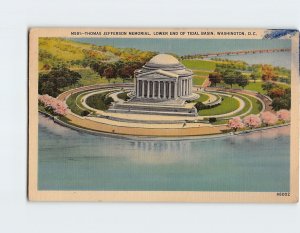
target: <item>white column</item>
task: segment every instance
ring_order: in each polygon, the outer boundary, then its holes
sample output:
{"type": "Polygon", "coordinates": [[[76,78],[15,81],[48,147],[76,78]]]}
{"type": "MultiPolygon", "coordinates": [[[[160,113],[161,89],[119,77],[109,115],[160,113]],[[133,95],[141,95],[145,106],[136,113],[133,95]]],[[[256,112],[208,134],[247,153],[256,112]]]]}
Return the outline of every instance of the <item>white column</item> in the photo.
{"type": "Polygon", "coordinates": [[[160,93],[161,89],[160,91],[161,84],[160,86],[160,81],[158,81],[158,96],[159,100],[161,97],[160,93]]]}
{"type": "Polygon", "coordinates": [[[188,94],[188,80],[186,79],[185,83],[186,81],[186,85],[185,90],[187,96],[188,94]]]}
{"type": "Polygon", "coordinates": [[[139,80],[137,80],[136,83],[136,97],[139,97],[139,92],[140,94],[139,89],[139,80]]]}
{"type": "Polygon", "coordinates": [[[155,81],[152,81],[152,98],[155,98],[155,81]]]}
{"type": "Polygon", "coordinates": [[[169,94],[168,98],[171,99],[172,94],[171,93],[172,88],[171,90],[172,87],[172,82],[169,82],[169,94]]]}
{"type": "Polygon", "coordinates": [[[164,80],[163,85],[164,89],[164,93],[163,98],[166,99],[166,82],[164,80]]]}
{"type": "Polygon", "coordinates": [[[183,80],[180,80],[180,96],[184,95],[183,94],[183,80]]]}
{"type": "Polygon", "coordinates": [[[147,81],[147,98],[151,97],[150,96],[150,81],[147,81]]]}
{"type": "Polygon", "coordinates": [[[192,94],[192,85],[193,87],[192,81],[192,77],[190,80],[190,94],[192,94]]]}
{"type": "Polygon", "coordinates": [[[143,79],[142,82],[142,98],[144,98],[145,91],[145,87],[144,84],[145,84],[143,79]]]}
{"type": "Polygon", "coordinates": [[[183,94],[185,97],[186,93],[186,80],[183,80],[183,94]]]}
{"type": "Polygon", "coordinates": [[[185,85],[186,83],[185,88],[185,95],[188,95],[188,91],[187,93],[188,87],[188,82],[187,81],[189,80],[185,80],[185,85]]]}
{"type": "Polygon", "coordinates": [[[189,93],[190,83],[188,78],[187,81],[187,95],[191,94],[189,93]]]}
{"type": "Polygon", "coordinates": [[[177,97],[177,91],[178,85],[176,81],[174,83],[174,99],[178,98],[177,97]]]}

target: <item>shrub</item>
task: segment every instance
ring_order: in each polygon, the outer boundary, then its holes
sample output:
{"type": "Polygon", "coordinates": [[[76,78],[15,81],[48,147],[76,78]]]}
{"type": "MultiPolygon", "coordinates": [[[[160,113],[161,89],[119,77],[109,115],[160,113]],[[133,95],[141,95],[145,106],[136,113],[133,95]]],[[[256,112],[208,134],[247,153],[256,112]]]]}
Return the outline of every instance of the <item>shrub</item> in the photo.
{"type": "Polygon", "coordinates": [[[205,109],[206,109],[209,107],[201,102],[197,102],[195,105],[195,107],[197,110],[198,111],[205,109]]]}
{"type": "Polygon", "coordinates": [[[210,117],[209,119],[209,123],[214,123],[218,120],[214,117],[210,117]]]}
{"type": "Polygon", "coordinates": [[[107,107],[108,106],[114,101],[112,97],[108,97],[104,99],[104,103],[107,107]]]}
{"type": "Polygon", "coordinates": [[[82,116],[86,116],[90,114],[91,113],[87,110],[85,110],[81,112],[80,115],[82,116]]]}

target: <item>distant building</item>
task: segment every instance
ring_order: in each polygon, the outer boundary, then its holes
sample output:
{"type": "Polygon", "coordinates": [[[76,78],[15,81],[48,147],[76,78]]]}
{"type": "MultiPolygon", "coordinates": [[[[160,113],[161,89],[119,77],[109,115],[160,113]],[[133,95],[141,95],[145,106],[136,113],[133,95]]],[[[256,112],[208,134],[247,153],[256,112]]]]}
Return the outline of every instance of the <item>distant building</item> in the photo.
{"type": "Polygon", "coordinates": [[[191,70],[187,69],[174,57],[170,55],[166,54],[159,54],[154,57],[148,62],[140,69],[135,71],[135,97],[141,99],[159,99],[163,100],[180,98],[184,100],[190,100],[195,98],[192,92],[192,77],[193,73],[191,70]]]}

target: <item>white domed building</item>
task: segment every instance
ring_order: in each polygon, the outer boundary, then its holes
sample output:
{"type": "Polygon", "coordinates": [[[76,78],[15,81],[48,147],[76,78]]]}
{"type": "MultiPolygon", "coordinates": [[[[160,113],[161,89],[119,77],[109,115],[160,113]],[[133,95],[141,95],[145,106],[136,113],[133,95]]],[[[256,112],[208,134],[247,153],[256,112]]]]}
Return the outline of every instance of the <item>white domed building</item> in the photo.
{"type": "Polygon", "coordinates": [[[174,57],[170,55],[166,54],[159,54],[154,57],[148,62],[143,66],[143,68],[135,71],[135,97],[146,101],[149,100],[165,100],[174,99],[191,100],[195,99],[199,97],[198,95],[192,93],[192,77],[193,73],[191,70],[187,69],[174,57]]]}
{"type": "Polygon", "coordinates": [[[115,103],[110,107],[108,111],[117,113],[134,114],[160,115],[179,116],[198,116],[197,111],[193,105],[185,102],[188,100],[193,100],[199,98],[198,94],[192,92],[192,77],[193,73],[191,70],[187,69],[173,56],[166,54],[160,54],[155,56],[140,69],[136,70],[134,76],[134,89],[130,96],[130,100],[120,103],[115,103]]]}

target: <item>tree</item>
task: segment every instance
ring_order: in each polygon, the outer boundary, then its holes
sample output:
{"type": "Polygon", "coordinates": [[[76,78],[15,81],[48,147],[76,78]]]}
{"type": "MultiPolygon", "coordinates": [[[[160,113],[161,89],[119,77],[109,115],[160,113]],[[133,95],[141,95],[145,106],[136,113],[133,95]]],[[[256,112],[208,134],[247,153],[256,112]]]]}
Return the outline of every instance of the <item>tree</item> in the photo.
{"type": "Polygon", "coordinates": [[[80,74],[74,71],[72,71],[64,67],[60,67],[58,68],[54,68],[49,72],[45,74],[40,74],[39,77],[39,82],[38,93],[41,94],[47,94],[52,96],[55,97],[60,93],[60,88],[62,88],[76,84],[80,80],[81,76],[80,74]]]}
{"type": "Polygon", "coordinates": [[[216,72],[212,72],[214,73],[210,73],[209,76],[209,81],[213,84],[211,85],[216,86],[217,83],[220,83],[222,78],[220,73],[216,72]]]}
{"type": "Polygon", "coordinates": [[[261,119],[257,116],[253,114],[247,116],[243,119],[243,123],[248,127],[252,129],[252,128],[256,128],[261,126],[261,119]]]}
{"type": "Polygon", "coordinates": [[[244,89],[244,87],[248,85],[249,84],[249,80],[248,79],[245,75],[241,74],[241,75],[236,77],[236,83],[244,89]]]}
{"type": "Polygon", "coordinates": [[[239,75],[238,73],[232,70],[226,70],[225,69],[224,74],[222,74],[224,82],[229,85],[231,85],[231,89],[232,87],[232,86],[236,81],[236,76],[239,75]]]}
{"type": "Polygon", "coordinates": [[[111,79],[116,78],[116,70],[114,66],[115,65],[110,65],[104,70],[103,75],[110,83],[111,79]]]}
{"type": "Polygon", "coordinates": [[[129,62],[127,63],[125,63],[118,71],[119,76],[124,80],[122,81],[127,80],[133,78],[134,74],[134,72],[138,67],[137,63],[133,63],[129,62]]]}
{"type": "Polygon", "coordinates": [[[281,97],[277,97],[273,99],[271,105],[273,110],[278,111],[282,109],[284,109],[289,110],[291,107],[291,100],[288,96],[285,96],[281,97]]]}
{"type": "Polygon", "coordinates": [[[285,90],[281,87],[276,87],[271,89],[269,89],[267,94],[268,94],[269,97],[273,99],[274,98],[279,97],[279,98],[284,96],[286,94],[285,90]]]}
{"type": "Polygon", "coordinates": [[[270,81],[276,76],[277,76],[274,71],[274,68],[270,65],[263,65],[262,68],[262,80],[265,81],[270,81]]]}
{"type": "Polygon", "coordinates": [[[279,86],[274,83],[268,81],[268,82],[263,83],[262,85],[262,89],[268,91],[275,87],[279,86]]]}
{"type": "Polygon", "coordinates": [[[62,101],[52,97],[47,94],[43,95],[39,95],[38,101],[39,99],[39,104],[40,104],[45,107],[45,109],[49,112],[54,115],[58,115],[61,116],[66,115],[68,108],[68,106],[62,101]]]}
{"type": "Polygon", "coordinates": [[[274,114],[268,111],[261,113],[260,117],[263,123],[268,126],[271,125],[273,125],[277,123],[278,121],[278,117],[274,114]]]}
{"type": "Polygon", "coordinates": [[[290,120],[290,111],[289,111],[285,109],[280,109],[282,110],[277,111],[276,116],[277,114],[278,119],[283,121],[286,122],[290,120]]]}
{"type": "Polygon", "coordinates": [[[233,118],[229,120],[228,125],[229,127],[235,131],[237,131],[237,129],[240,129],[245,127],[245,126],[240,117],[233,117],[233,118]]]}
{"type": "Polygon", "coordinates": [[[256,71],[255,71],[251,73],[250,77],[254,82],[255,84],[256,82],[256,80],[261,78],[262,77],[261,73],[260,73],[256,71]]]}

